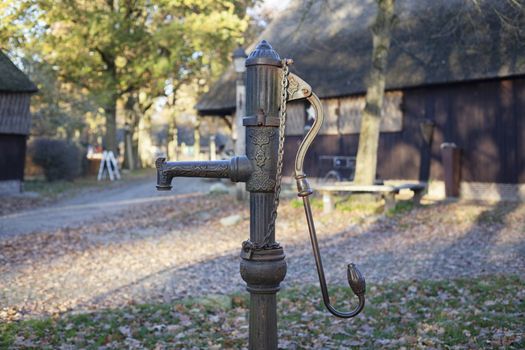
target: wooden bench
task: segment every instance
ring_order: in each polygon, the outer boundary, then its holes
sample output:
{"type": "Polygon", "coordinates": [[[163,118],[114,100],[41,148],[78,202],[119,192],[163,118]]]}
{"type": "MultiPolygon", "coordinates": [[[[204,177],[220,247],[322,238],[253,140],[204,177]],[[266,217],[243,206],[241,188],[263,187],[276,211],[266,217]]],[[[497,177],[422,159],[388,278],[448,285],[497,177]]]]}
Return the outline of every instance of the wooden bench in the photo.
{"type": "Polygon", "coordinates": [[[406,184],[397,185],[394,187],[398,190],[397,194],[398,193],[402,190],[408,190],[412,191],[413,195],[412,200],[415,204],[420,204],[422,198],[426,192],[428,186],[424,183],[408,183],[406,184]]]}
{"type": "Polygon", "coordinates": [[[373,194],[380,194],[385,201],[385,210],[389,210],[395,208],[395,195],[399,193],[402,190],[409,190],[413,192],[412,200],[417,204],[419,204],[421,199],[425,192],[426,185],[421,183],[413,184],[404,184],[396,186],[390,185],[357,185],[350,182],[339,182],[335,184],[319,185],[316,189],[323,195],[323,209],[324,213],[329,213],[334,209],[334,205],[332,196],[334,192],[368,193],[373,194]]]}

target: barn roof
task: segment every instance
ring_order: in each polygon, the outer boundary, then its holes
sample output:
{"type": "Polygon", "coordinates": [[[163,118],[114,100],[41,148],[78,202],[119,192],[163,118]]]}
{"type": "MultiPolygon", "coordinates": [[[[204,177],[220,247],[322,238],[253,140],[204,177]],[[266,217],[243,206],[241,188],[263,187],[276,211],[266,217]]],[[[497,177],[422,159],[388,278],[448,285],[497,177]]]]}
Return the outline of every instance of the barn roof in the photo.
{"type": "Polygon", "coordinates": [[[37,88],[21,70],[17,68],[14,64],[4,53],[0,51],[0,92],[23,92],[32,93],[37,91],[37,88]]]}
{"type": "MultiPolygon", "coordinates": [[[[442,1],[430,0],[397,0],[396,5],[396,22],[389,54],[386,89],[394,89],[473,80],[525,75],[525,13],[523,0],[479,0],[475,1],[453,0],[442,1]]],[[[293,58],[295,62],[292,70],[306,80],[321,98],[344,96],[364,93],[371,59],[372,45],[371,25],[375,19],[376,9],[376,0],[335,0],[315,1],[297,0],[270,24],[257,40],[266,39],[282,57],[293,58]],[[308,10],[306,3],[313,3],[308,10]]],[[[235,108],[235,74],[231,67],[198,103],[196,107],[201,115],[230,114],[235,108]]]]}

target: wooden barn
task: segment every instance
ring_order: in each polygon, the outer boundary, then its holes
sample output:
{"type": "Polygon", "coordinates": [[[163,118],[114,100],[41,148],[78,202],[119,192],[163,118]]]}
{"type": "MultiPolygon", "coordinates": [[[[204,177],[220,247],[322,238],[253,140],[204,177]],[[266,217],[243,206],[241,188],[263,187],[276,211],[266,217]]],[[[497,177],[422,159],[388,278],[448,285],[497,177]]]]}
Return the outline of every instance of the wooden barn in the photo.
{"type": "MultiPolygon", "coordinates": [[[[388,62],[387,84],[378,158],[378,177],[387,180],[415,180],[430,181],[432,190],[443,191],[443,168],[440,146],[444,143],[454,143],[461,151],[461,192],[463,197],[486,198],[525,198],[525,11],[520,2],[496,0],[464,1],[401,0],[396,2],[396,22],[388,62]]],[[[304,167],[311,176],[324,176],[333,166],[332,162],[322,162],[332,156],[356,157],[358,136],[372,49],[371,25],[375,19],[376,5],[374,0],[334,0],[314,2],[310,8],[305,8],[306,1],[298,0],[272,22],[260,37],[268,40],[282,57],[291,57],[295,61],[292,70],[307,81],[322,100],[327,122],[313,146],[304,167]]],[[[201,115],[232,115],[235,109],[235,75],[231,69],[199,101],[197,108],[201,115]]],[[[289,107],[285,162],[286,172],[291,174],[296,147],[303,134],[307,116],[304,104],[289,107]]]]}
{"type": "Polygon", "coordinates": [[[31,95],[37,91],[36,86],[29,80],[27,76],[14,65],[4,53],[0,52],[0,195],[21,193],[24,176],[24,169],[26,150],[26,141],[29,134],[31,126],[30,103],[31,95]]]}

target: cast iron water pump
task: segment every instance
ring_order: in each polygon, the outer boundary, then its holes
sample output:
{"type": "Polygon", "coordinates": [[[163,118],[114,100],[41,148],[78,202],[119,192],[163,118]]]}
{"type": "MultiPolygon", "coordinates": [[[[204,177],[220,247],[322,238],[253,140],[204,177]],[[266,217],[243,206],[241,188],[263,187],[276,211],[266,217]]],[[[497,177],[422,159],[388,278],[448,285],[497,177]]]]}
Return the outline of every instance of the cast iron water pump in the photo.
{"type": "Polygon", "coordinates": [[[286,109],[286,103],[292,100],[307,99],[313,107],[316,113],[315,121],[299,147],[295,162],[295,178],[297,182],[298,194],[303,200],[310,236],[324,303],[330,312],[339,317],[348,318],[356,316],[364,307],[365,279],[353,263],[348,265],[347,277],[352,290],[358,298],[358,305],[349,312],[338,311],[331,305],[318,245],[312,213],[308,197],[313,193],[303,171],[303,165],[306,152],[320,129],[323,119],[321,103],[308,84],[287,69],[292,60],[282,60],[267,42],[262,40],[247,59],[246,114],[242,124],[246,127],[246,155],[235,156],[229,160],[194,162],[168,162],[163,158],[157,159],[157,190],[170,190],[172,179],[176,177],[193,177],[228,178],[235,182],[245,182],[247,190],[250,194],[250,238],[242,244],[241,255],[240,272],[250,294],[249,349],[277,349],[277,330],[276,297],[280,283],[284,279],[287,268],[283,249],[275,239],[275,222],[279,200],[282,171],[286,109]]]}

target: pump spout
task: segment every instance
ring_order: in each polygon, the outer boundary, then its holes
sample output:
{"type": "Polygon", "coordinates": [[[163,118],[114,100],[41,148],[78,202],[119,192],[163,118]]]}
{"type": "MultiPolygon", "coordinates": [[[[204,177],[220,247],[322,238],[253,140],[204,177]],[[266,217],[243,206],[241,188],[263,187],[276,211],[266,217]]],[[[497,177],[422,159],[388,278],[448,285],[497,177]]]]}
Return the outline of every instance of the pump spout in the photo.
{"type": "Polygon", "coordinates": [[[156,159],[157,179],[157,189],[161,191],[172,190],[171,182],[174,177],[194,177],[217,178],[229,178],[234,182],[246,182],[252,173],[252,168],[251,163],[246,156],[233,157],[229,160],[209,161],[168,162],[163,158],[156,159]]]}

